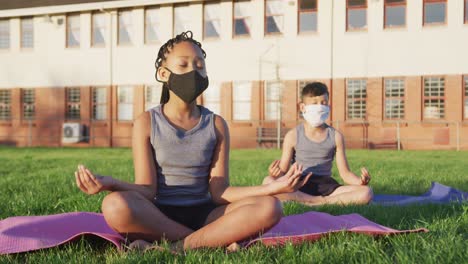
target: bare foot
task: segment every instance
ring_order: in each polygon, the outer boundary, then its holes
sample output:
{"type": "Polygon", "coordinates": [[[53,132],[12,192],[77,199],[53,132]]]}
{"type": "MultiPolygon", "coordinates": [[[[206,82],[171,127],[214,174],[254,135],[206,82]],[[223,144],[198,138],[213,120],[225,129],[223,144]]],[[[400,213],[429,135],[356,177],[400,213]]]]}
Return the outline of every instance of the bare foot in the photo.
{"type": "Polygon", "coordinates": [[[170,253],[175,255],[179,254],[179,253],[171,249],[168,249],[148,242],[144,240],[136,240],[129,244],[129,250],[135,250],[133,251],[143,252],[143,253],[148,251],[153,250],[164,252],[170,252],[170,253]]]}
{"type": "Polygon", "coordinates": [[[228,253],[233,253],[239,251],[241,248],[239,244],[235,242],[226,247],[227,254],[228,253]]]}

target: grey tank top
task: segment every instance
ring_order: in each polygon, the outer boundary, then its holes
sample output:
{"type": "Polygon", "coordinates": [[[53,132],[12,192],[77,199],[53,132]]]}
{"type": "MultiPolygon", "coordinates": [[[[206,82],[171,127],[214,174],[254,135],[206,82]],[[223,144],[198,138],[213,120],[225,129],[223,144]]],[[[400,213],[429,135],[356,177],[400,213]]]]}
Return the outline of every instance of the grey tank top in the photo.
{"type": "Polygon", "coordinates": [[[315,142],[307,138],[305,134],[304,123],[302,123],[296,127],[297,139],[295,149],[295,154],[294,158],[297,163],[303,165],[305,174],[312,172],[314,176],[331,177],[332,164],[336,153],[335,132],[334,127],[327,126],[326,130],[327,136],[322,142],[315,142]]]}
{"type": "Polygon", "coordinates": [[[213,154],[217,143],[214,121],[214,115],[210,110],[198,105],[201,115],[199,123],[193,128],[187,131],[183,131],[171,125],[162,112],[162,105],[159,105],[149,110],[151,117],[151,130],[150,141],[154,150],[154,154],[157,164],[157,191],[155,203],[159,204],[181,206],[190,206],[205,203],[211,200],[209,192],[209,177],[213,154]]]}

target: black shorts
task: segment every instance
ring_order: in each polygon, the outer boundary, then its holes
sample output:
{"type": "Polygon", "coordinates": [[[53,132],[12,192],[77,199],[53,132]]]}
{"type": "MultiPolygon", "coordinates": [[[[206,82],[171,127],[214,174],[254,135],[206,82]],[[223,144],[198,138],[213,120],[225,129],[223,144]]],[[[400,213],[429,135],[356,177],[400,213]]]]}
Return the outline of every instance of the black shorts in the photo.
{"type": "Polygon", "coordinates": [[[331,177],[327,176],[316,176],[312,175],[311,177],[305,185],[298,190],[300,191],[310,195],[317,196],[327,196],[334,192],[338,187],[342,186],[335,180],[331,177]]]}
{"type": "Polygon", "coordinates": [[[182,206],[166,205],[156,204],[156,207],[165,215],[169,218],[193,230],[197,230],[204,226],[207,218],[210,213],[218,206],[212,202],[209,202],[204,204],[189,206],[182,206]]]}

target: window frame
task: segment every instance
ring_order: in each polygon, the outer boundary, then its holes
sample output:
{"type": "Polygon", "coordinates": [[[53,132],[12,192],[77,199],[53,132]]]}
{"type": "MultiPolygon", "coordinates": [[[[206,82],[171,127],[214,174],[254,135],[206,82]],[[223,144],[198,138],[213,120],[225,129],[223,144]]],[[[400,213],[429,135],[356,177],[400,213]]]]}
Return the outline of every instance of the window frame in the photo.
{"type": "Polygon", "coordinates": [[[346,32],[354,32],[367,31],[368,29],[369,24],[368,17],[368,0],[363,0],[365,1],[365,5],[355,6],[350,7],[349,5],[349,1],[351,0],[346,0],[346,32]],[[353,10],[351,9],[365,9],[366,11],[366,26],[361,28],[350,28],[349,25],[349,19],[348,21],[349,15],[349,10],[353,10]]]}
{"type": "Polygon", "coordinates": [[[400,0],[404,2],[405,3],[387,3],[387,0],[384,0],[384,25],[383,23],[384,29],[391,29],[406,28],[407,26],[408,9],[407,6],[407,0],[400,0]],[[388,6],[393,7],[404,6],[405,10],[405,20],[403,25],[397,25],[395,26],[387,25],[387,8],[388,6]]]}
{"type": "Polygon", "coordinates": [[[65,120],[70,121],[80,121],[81,119],[81,112],[82,108],[81,106],[82,100],[81,95],[82,97],[81,88],[79,87],[66,87],[65,90],[65,120]],[[78,102],[74,102],[70,100],[70,93],[73,91],[78,91],[79,93],[79,97],[78,95],[79,100],[78,102]],[[72,116],[71,113],[69,106],[78,106],[78,114],[79,114],[78,118],[72,116]]]}
{"type": "MultiPolygon", "coordinates": [[[[280,32],[267,32],[267,18],[268,20],[267,11],[267,2],[270,1],[276,1],[281,2],[284,0],[263,0],[264,2],[264,9],[263,13],[264,19],[264,36],[280,36],[284,35],[285,25],[284,27],[284,22],[285,12],[284,12],[280,14],[274,14],[270,15],[271,17],[282,16],[283,20],[283,24],[281,29],[280,32]]],[[[284,3],[283,4],[284,6],[284,3]]]]}
{"type": "Polygon", "coordinates": [[[155,105],[152,107],[154,107],[160,104],[160,97],[158,102],[157,98],[155,103],[148,101],[148,92],[149,88],[155,88],[160,90],[160,94],[162,94],[162,89],[163,85],[160,83],[155,83],[157,84],[145,85],[144,88],[144,110],[147,111],[151,108],[147,107],[150,105],[155,105]]]}
{"type": "Polygon", "coordinates": [[[301,11],[300,7],[303,0],[298,0],[297,9],[297,34],[300,35],[313,34],[317,34],[318,32],[318,14],[319,0],[315,0],[316,2],[316,8],[314,9],[306,9],[305,11],[301,11]],[[301,13],[316,13],[316,30],[312,31],[301,31],[300,28],[300,17],[301,13]]]}
{"type": "Polygon", "coordinates": [[[105,13],[96,12],[92,12],[91,15],[91,38],[91,47],[96,48],[102,48],[107,46],[107,40],[106,38],[108,34],[108,24],[107,17],[105,14],[105,13]],[[104,34],[105,32],[104,39],[104,43],[102,44],[96,44],[95,41],[94,34],[95,26],[94,28],[95,15],[102,15],[106,21],[105,22],[105,26],[103,27],[97,27],[101,29],[104,28],[104,34]]]}
{"type": "MultiPolygon", "coordinates": [[[[175,12],[176,14],[176,8],[185,7],[189,9],[190,9],[190,3],[179,3],[171,5],[173,6],[172,11],[173,14],[172,19],[172,25],[173,37],[177,36],[175,35],[182,33],[180,32],[176,32],[176,17],[175,12]]],[[[185,27],[185,23],[184,26],[184,31],[186,31],[185,27]]],[[[186,22],[185,20],[182,22],[186,22]]]]}
{"type": "Polygon", "coordinates": [[[23,50],[30,50],[34,49],[34,17],[30,16],[26,17],[21,17],[20,20],[20,48],[23,50]],[[32,42],[30,47],[25,47],[23,42],[24,38],[23,34],[25,31],[23,27],[23,22],[26,20],[31,20],[32,28],[30,33],[31,33],[32,38],[32,42]]]}
{"type": "MultiPolygon", "coordinates": [[[[4,35],[7,36],[8,36],[8,46],[4,48],[1,48],[0,46],[0,51],[4,51],[12,49],[11,48],[11,22],[9,18],[0,18],[0,22],[6,22],[8,31],[6,32],[9,33],[4,35]]],[[[2,36],[0,33],[0,37],[2,36]]]]}
{"type": "Polygon", "coordinates": [[[382,79],[383,83],[382,85],[383,89],[383,94],[382,98],[383,98],[382,108],[383,112],[382,114],[383,120],[389,120],[391,121],[396,120],[394,121],[402,120],[406,119],[406,94],[407,90],[406,79],[405,77],[386,77],[382,79]],[[403,103],[403,113],[401,117],[387,117],[387,107],[386,109],[387,105],[386,103],[387,99],[396,100],[401,100],[403,103]],[[403,96],[387,96],[386,89],[386,81],[389,80],[401,80],[403,83],[403,96]]]}
{"type": "Polygon", "coordinates": [[[251,27],[248,28],[248,34],[237,34],[235,33],[236,27],[235,23],[236,19],[251,19],[252,17],[251,13],[250,16],[246,16],[236,17],[235,10],[235,4],[238,3],[247,2],[251,4],[252,2],[252,0],[233,0],[232,3],[232,38],[251,38],[251,27]]]}
{"type": "MultiPolygon", "coordinates": [[[[148,6],[144,8],[144,42],[146,45],[162,43],[160,39],[154,40],[148,40],[148,36],[147,32],[148,28],[148,23],[149,25],[147,18],[147,11],[150,10],[157,10],[157,16],[161,15],[160,14],[160,6],[148,6]]],[[[160,24],[159,20],[156,28],[159,28],[160,24]]],[[[155,25],[157,23],[151,23],[151,25],[155,25]]]]}
{"type": "Polygon", "coordinates": [[[216,114],[221,115],[223,114],[222,103],[221,99],[222,95],[223,83],[221,82],[210,82],[210,85],[206,91],[202,94],[202,98],[203,106],[209,109],[215,113],[216,114]],[[213,89],[215,86],[218,90],[218,94],[219,96],[215,99],[217,100],[208,100],[208,98],[206,97],[208,89],[213,89]],[[206,103],[216,104],[219,105],[219,113],[214,112],[212,108],[211,110],[208,106],[210,106],[206,103]]]}
{"type": "Polygon", "coordinates": [[[32,88],[21,88],[20,90],[21,110],[21,120],[24,121],[34,121],[36,118],[36,90],[32,88]],[[28,91],[28,92],[32,92],[32,99],[33,97],[32,103],[25,102],[25,98],[26,94],[24,94],[28,91]],[[24,110],[28,107],[26,106],[32,106],[33,111],[32,112],[32,116],[28,117],[25,116],[26,111],[24,110]]]}
{"type": "Polygon", "coordinates": [[[440,120],[445,120],[446,118],[446,78],[445,76],[437,75],[430,75],[426,76],[422,76],[422,90],[421,88],[422,92],[421,98],[422,98],[421,108],[422,106],[421,113],[421,118],[424,122],[428,122],[440,120]],[[440,78],[444,79],[444,95],[442,96],[425,96],[425,87],[424,83],[426,78],[440,78]],[[425,101],[428,100],[433,100],[436,99],[443,100],[443,117],[439,118],[426,118],[424,115],[425,107],[425,101]]]}
{"type": "MultiPolygon", "coordinates": [[[[117,12],[117,46],[132,46],[134,43],[134,39],[132,39],[132,34],[129,34],[129,42],[121,42],[120,36],[121,36],[120,30],[121,26],[120,15],[122,13],[127,13],[127,11],[130,15],[130,19],[131,23],[129,23],[130,27],[130,30],[127,32],[132,32],[131,29],[133,29],[134,24],[133,17],[133,9],[125,8],[121,9],[118,9],[117,12]]],[[[124,25],[127,26],[127,24],[124,25]]]]}
{"type": "Polygon", "coordinates": [[[66,35],[66,48],[75,49],[79,49],[81,46],[81,13],[67,13],[66,16],[65,20],[66,20],[65,24],[66,26],[65,30],[66,32],[65,37],[66,35]],[[71,46],[69,42],[69,38],[70,32],[72,29],[70,29],[69,25],[70,17],[72,17],[75,16],[79,18],[79,28],[78,26],[79,32],[79,36],[78,45],[75,45],[71,46]]]}
{"type": "Polygon", "coordinates": [[[0,106],[6,106],[9,110],[9,114],[7,117],[5,114],[5,117],[7,118],[3,119],[1,113],[0,116],[0,123],[8,123],[8,124],[12,122],[12,89],[8,89],[2,88],[4,89],[0,89],[0,92],[7,92],[9,99],[9,103],[2,103],[0,100],[0,106]]]}
{"type": "Polygon", "coordinates": [[[108,101],[108,87],[106,86],[92,86],[91,89],[91,118],[92,122],[104,122],[108,121],[109,117],[108,116],[108,110],[109,106],[108,101]],[[97,102],[95,99],[95,91],[99,89],[103,89],[105,93],[105,102],[97,102]],[[105,107],[105,117],[102,119],[97,119],[96,116],[97,111],[96,113],[97,106],[101,106],[104,105],[105,107]]]}
{"type": "Polygon", "coordinates": [[[464,14],[463,21],[464,19],[464,24],[468,24],[468,0],[464,0],[464,14]]]}
{"type": "MultiPolygon", "coordinates": [[[[345,80],[345,120],[348,121],[363,121],[368,119],[368,92],[367,88],[368,84],[368,79],[366,78],[349,78],[345,80]],[[365,92],[366,90],[365,105],[365,109],[364,116],[362,117],[350,117],[349,114],[349,102],[352,101],[358,101],[363,100],[363,97],[358,98],[354,98],[354,96],[352,99],[348,98],[348,93],[349,85],[348,81],[358,81],[356,80],[363,81],[364,81],[366,87],[365,92]]],[[[362,110],[361,113],[362,115],[362,110]]]]}
{"type": "Polygon", "coordinates": [[[463,118],[464,120],[468,120],[468,75],[464,75],[462,79],[462,95],[463,101],[462,105],[463,109],[462,108],[463,114],[463,118]]]}
{"type": "Polygon", "coordinates": [[[448,4],[447,0],[423,0],[423,10],[422,23],[423,27],[440,26],[448,25],[447,24],[448,5],[448,4]],[[445,3],[445,9],[444,18],[444,22],[428,23],[427,24],[425,20],[426,8],[426,3],[440,3],[438,2],[443,3],[441,2],[445,3]]]}
{"type": "Polygon", "coordinates": [[[209,5],[218,5],[218,11],[221,11],[221,2],[219,1],[211,1],[207,2],[203,2],[202,9],[203,9],[202,24],[202,35],[204,40],[216,40],[221,39],[222,30],[219,31],[221,32],[217,32],[218,34],[218,36],[206,36],[206,31],[205,26],[207,21],[218,21],[221,29],[221,16],[218,16],[217,19],[207,20],[206,19],[205,14],[206,6],[209,5]]]}

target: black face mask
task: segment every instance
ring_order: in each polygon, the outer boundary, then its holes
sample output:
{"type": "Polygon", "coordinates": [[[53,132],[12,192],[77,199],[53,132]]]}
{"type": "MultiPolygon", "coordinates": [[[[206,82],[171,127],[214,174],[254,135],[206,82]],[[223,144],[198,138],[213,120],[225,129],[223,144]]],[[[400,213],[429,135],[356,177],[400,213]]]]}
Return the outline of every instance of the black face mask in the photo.
{"type": "Polygon", "coordinates": [[[172,91],[180,98],[188,104],[192,103],[209,85],[208,77],[204,77],[200,75],[200,73],[196,70],[187,73],[181,74],[175,74],[169,70],[171,74],[167,83],[170,90],[172,91]]]}

